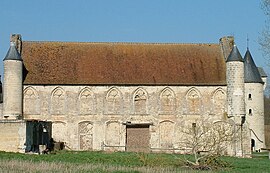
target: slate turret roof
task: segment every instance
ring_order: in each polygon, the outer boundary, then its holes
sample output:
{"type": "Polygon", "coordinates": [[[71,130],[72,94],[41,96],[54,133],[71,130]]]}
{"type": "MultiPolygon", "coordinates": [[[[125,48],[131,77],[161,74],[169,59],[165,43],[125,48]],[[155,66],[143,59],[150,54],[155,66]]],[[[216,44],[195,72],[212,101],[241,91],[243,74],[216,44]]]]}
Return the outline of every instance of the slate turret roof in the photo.
{"type": "Polygon", "coordinates": [[[259,71],[261,77],[267,77],[267,75],[263,68],[262,67],[258,67],[258,71],[259,71]]]}
{"type": "Polygon", "coordinates": [[[226,61],[226,62],[237,61],[244,62],[244,61],[236,45],[234,45],[234,46],[226,61]]]}
{"type": "Polygon", "coordinates": [[[15,60],[22,61],[22,59],[20,55],[17,50],[14,42],[11,42],[10,45],[10,47],[4,59],[3,60],[3,61],[8,60],[15,60]]]}
{"type": "Polygon", "coordinates": [[[249,50],[247,50],[244,57],[244,63],[245,79],[245,83],[263,83],[262,78],[261,80],[261,76],[257,67],[255,64],[255,63],[251,55],[249,50]]]}

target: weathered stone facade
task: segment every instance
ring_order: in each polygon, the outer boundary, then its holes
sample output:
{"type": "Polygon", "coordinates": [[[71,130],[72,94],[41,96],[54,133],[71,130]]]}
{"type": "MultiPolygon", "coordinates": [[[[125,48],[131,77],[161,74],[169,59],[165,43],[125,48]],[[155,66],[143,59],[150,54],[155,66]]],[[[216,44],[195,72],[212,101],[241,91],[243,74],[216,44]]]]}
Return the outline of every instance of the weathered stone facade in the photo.
{"type": "Polygon", "coordinates": [[[17,121],[11,120],[1,120],[0,123],[0,135],[1,133],[0,140],[1,140],[0,144],[0,148],[2,151],[13,152],[24,152],[25,143],[26,139],[26,125],[25,121],[19,120],[21,121],[15,120],[17,121]]]}
{"type": "Polygon", "coordinates": [[[84,149],[102,150],[103,145],[114,146],[116,147],[106,147],[106,150],[125,150],[125,147],[117,147],[126,145],[126,127],[125,123],[129,122],[132,124],[149,124],[150,137],[149,148],[159,148],[170,149],[177,148],[177,144],[180,140],[177,132],[184,128],[185,124],[206,117],[212,120],[224,120],[224,116],[226,100],[226,86],[198,87],[160,86],[114,86],[110,87],[102,86],[24,86],[24,120],[36,119],[53,122],[53,138],[57,141],[65,141],[68,147],[77,150],[84,149]]]}
{"type": "Polygon", "coordinates": [[[236,47],[232,48],[233,37],[220,39],[221,44],[147,44],[105,43],[63,43],[17,42],[25,46],[16,46],[22,48],[19,55],[12,42],[9,52],[4,60],[4,108],[1,116],[0,129],[10,126],[15,127],[10,130],[13,134],[1,132],[0,140],[4,139],[11,135],[17,137],[13,140],[17,147],[6,148],[6,143],[0,143],[0,150],[12,151],[23,147],[26,137],[23,123],[18,126],[16,121],[20,122],[43,121],[40,131],[49,129],[42,126],[48,122],[52,122],[52,136],[55,141],[65,143],[66,148],[74,150],[136,151],[151,152],[186,152],[189,148],[182,145],[186,136],[184,130],[188,128],[194,128],[202,122],[206,125],[219,127],[223,125],[230,128],[226,130],[234,133],[232,141],[227,141],[223,154],[242,156],[250,156],[250,140],[254,138],[251,132],[260,140],[256,141],[256,149],[264,147],[264,142],[258,143],[264,139],[263,128],[263,122],[256,119],[263,116],[263,107],[260,106],[263,101],[263,83],[245,84],[244,80],[245,76],[244,66],[239,53],[235,54],[236,47]],[[246,115],[249,109],[253,110],[254,116],[246,115]],[[253,101],[247,99],[249,94],[252,94],[253,101]]]}

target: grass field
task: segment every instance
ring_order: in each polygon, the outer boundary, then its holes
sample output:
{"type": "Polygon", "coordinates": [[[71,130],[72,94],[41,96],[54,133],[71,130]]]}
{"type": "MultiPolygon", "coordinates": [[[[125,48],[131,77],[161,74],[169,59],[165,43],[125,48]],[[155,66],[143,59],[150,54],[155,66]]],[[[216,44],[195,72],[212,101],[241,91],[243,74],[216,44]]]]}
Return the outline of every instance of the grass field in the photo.
{"type": "Polygon", "coordinates": [[[184,167],[183,161],[185,160],[184,157],[190,157],[188,156],[173,154],[149,154],[137,153],[117,152],[113,153],[95,152],[86,152],[64,151],[53,154],[44,155],[26,154],[12,153],[0,152],[0,172],[21,172],[37,172],[41,173],[46,172],[83,172],[104,173],[108,172],[119,173],[137,173],[142,172],[153,173],[160,172],[164,173],[179,172],[193,173],[194,172],[220,172],[259,173],[270,173],[270,161],[266,153],[255,154],[253,158],[241,158],[223,157],[222,160],[226,161],[230,166],[224,169],[209,171],[197,171],[184,167]]]}

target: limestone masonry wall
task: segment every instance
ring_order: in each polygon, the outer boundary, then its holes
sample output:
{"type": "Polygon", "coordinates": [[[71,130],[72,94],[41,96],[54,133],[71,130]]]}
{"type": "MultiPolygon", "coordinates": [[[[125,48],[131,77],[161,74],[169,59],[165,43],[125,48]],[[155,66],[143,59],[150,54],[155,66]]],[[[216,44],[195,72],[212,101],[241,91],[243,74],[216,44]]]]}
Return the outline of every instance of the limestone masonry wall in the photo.
{"type": "Polygon", "coordinates": [[[0,151],[15,152],[24,152],[24,143],[26,140],[26,123],[23,121],[11,121],[13,120],[8,121],[4,120],[0,120],[0,144],[0,151]]]}
{"type": "Polygon", "coordinates": [[[226,87],[210,86],[193,87],[165,86],[117,86],[113,87],[103,86],[24,86],[24,106],[23,110],[25,119],[35,119],[53,122],[52,128],[54,141],[64,141],[69,148],[80,150],[125,150],[126,138],[126,127],[125,123],[138,124],[149,124],[150,139],[149,147],[154,148],[177,148],[178,144],[181,139],[180,131],[186,124],[190,124],[203,117],[212,121],[225,119],[224,114],[226,111],[226,87]],[[111,145],[116,147],[105,147],[111,145]]]}

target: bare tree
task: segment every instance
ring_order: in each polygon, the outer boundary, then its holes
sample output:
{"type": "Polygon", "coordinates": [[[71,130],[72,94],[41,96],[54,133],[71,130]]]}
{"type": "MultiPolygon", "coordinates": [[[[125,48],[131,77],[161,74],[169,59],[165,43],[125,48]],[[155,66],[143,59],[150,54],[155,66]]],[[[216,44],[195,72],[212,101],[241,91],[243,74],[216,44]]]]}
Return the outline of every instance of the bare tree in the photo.
{"type": "Polygon", "coordinates": [[[266,16],[265,27],[262,32],[260,37],[259,38],[259,43],[261,46],[263,52],[266,57],[269,57],[270,53],[270,0],[262,0],[261,6],[266,16]]]}
{"type": "Polygon", "coordinates": [[[186,161],[193,166],[199,166],[202,162],[203,159],[215,156],[219,156],[223,154],[227,154],[227,149],[233,142],[234,144],[235,139],[240,139],[235,132],[235,129],[232,123],[221,121],[214,123],[210,123],[204,120],[200,120],[186,128],[184,128],[182,132],[183,134],[183,139],[180,143],[180,147],[185,149],[188,153],[193,154],[194,158],[193,160],[187,158],[186,161]]]}

